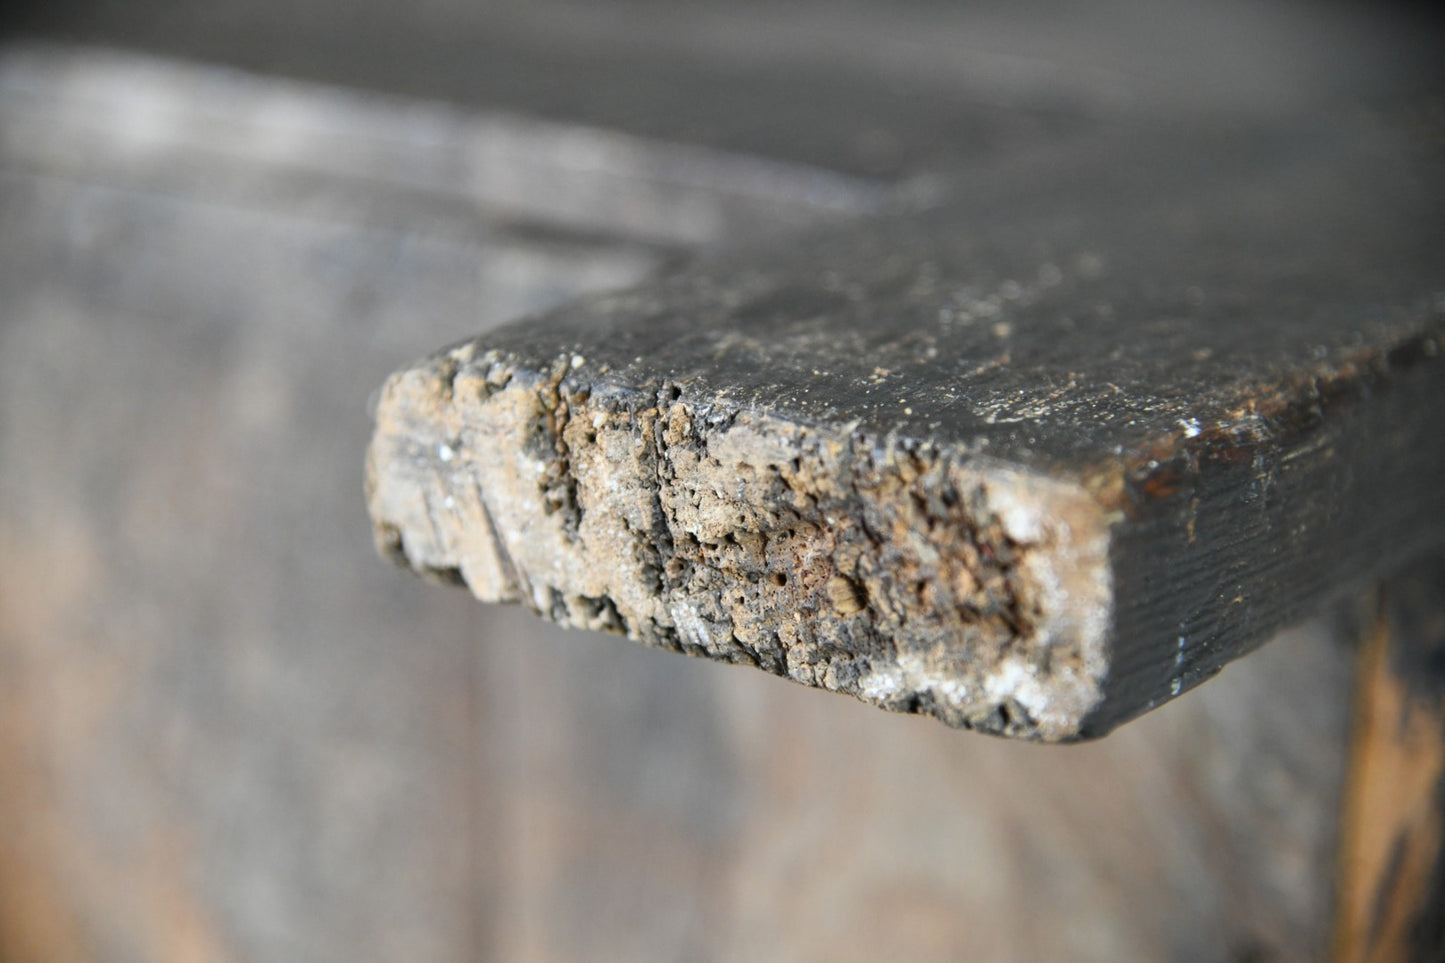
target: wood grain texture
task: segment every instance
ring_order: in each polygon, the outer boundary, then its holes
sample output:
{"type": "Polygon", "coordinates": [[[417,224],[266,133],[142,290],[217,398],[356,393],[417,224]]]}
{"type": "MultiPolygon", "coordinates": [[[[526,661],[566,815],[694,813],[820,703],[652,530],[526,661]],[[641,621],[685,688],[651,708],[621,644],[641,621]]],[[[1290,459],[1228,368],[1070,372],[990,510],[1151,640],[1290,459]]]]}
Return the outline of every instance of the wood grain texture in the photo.
{"type": "Polygon", "coordinates": [[[1357,127],[1150,129],[1147,142],[1117,133],[959,184],[943,204],[719,256],[630,291],[586,300],[440,353],[391,379],[381,401],[368,469],[369,501],[382,550],[415,569],[466,582],[482,599],[519,601],[563,624],[615,630],[661,646],[751,665],[896,710],[931,714],[953,725],[1048,741],[1096,736],[1190,688],[1338,592],[1367,582],[1445,537],[1445,451],[1437,419],[1445,403],[1442,165],[1436,147],[1370,121],[1357,127]]]}
{"type": "Polygon", "coordinates": [[[0,59],[0,629],[0,960],[652,961],[953,959],[1306,963],[1325,952],[1351,658],[1328,622],[1290,633],[1196,691],[1102,741],[1063,749],[973,738],[749,672],[659,655],[615,637],[562,631],[513,607],[491,607],[389,570],[373,556],[355,477],[367,435],[366,397],[397,360],[598,286],[634,283],[660,263],[702,223],[741,231],[810,215],[816,205],[773,195],[770,214],[708,178],[633,183],[632,223],[682,241],[666,248],[595,235],[591,213],[554,196],[517,214],[468,199],[476,144],[518,128],[448,109],[91,50],[0,59]],[[202,130],[239,153],[207,154],[202,130]]]}
{"type": "MultiPolygon", "coordinates": [[[[0,72],[0,488],[0,961],[452,960],[494,957],[503,874],[490,874],[510,770],[479,737],[498,726],[479,678],[489,670],[474,642],[494,630],[467,608],[402,588],[374,563],[353,478],[366,435],[366,395],[396,354],[465,333],[455,322],[485,301],[505,316],[637,279],[667,255],[647,241],[619,244],[575,229],[527,229],[524,203],[505,215],[462,204],[468,140],[489,124],[435,109],[424,117],[381,101],[142,59],[0,47],[0,72]],[[236,148],[209,161],[205,143],[236,148]]],[[[659,189],[695,212],[722,202],[675,182],[659,189]]]]}
{"type": "Polygon", "coordinates": [[[1421,963],[1445,957],[1445,563],[1437,558],[1413,567],[1386,585],[1360,658],[1347,790],[1344,802],[1339,900],[1333,958],[1342,963],[1421,963]]]}

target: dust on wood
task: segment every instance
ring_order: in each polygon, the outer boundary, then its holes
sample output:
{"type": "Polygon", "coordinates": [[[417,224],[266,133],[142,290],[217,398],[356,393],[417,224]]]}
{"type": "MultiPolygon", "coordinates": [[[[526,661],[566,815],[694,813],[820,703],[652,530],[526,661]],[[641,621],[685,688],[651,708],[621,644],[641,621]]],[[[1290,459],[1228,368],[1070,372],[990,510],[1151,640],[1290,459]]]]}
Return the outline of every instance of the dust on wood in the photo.
{"type": "Polygon", "coordinates": [[[384,394],[369,463],[370,506],[384,552],[425,574],[466,582],[481,599],[519,601],[562,624],[619,631],[663,647],[751,665],[892,709],[931,714],[953,725],[1048,741],[1095,736],[1190,689],[1330,597],[1445,539],[1445,448],[1431,412],[1445,409],[1445,301],[1437,254],[1445,242],[1440,159],[1384,139],[1364,151],[1346,131],[1313,129],[1108,140],[1089,161],[1002,171],[939,204],[717,256],[628,291],[591,298],[443,353],[393,377],[384,394]]]}
{"type": "Polygon", "coordinates": [[[1086,493],[1074,486],[1000,466],[964,462],[957,453],[925,445],[886,442],[713,403],[700,406],[674,385],[653,392],[620,390],[593,379],[582,356],[562,356],[540,377],[513,358],[464,345],[431,363],[391,378],[383,394],[371,456],[369,496],[383,552],[440,579],[464,581],[484,600],[523,602],[540,614],[570,626],[619,632],[661,647],[756,667],[896,710],[932,714],[955,726],[1047,738],[1069,738],[1098,699],[1108,572],[1103,516],[1086,493]]]}

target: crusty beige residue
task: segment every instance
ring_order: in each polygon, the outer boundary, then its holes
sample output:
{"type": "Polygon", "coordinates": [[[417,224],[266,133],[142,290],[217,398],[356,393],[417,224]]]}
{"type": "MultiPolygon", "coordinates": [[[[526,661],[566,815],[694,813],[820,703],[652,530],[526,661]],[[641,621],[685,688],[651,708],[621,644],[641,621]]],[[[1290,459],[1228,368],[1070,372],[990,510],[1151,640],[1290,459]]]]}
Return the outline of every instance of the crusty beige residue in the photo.
{"type": "Polygon", "coordinates": [[[1070,739],[1099,698],[1110,600],[1107,526],[1096,502],[1072,485],[921,445],[799,424],[765,413],[698,405],[676,386],[643,393],[612,388],[586,371],[584,359],[559,358],[549,377],[517,371],[505,357],[466,346],[391,377],[382,395],[368,465],[368,502],[382,551],[418,572],[465,583],[483,601],[519,601],[563,625],[620,632],[653,645],[760,668],[893,710],[930,714],[951,725],[1047,740],[1070,739]]]}

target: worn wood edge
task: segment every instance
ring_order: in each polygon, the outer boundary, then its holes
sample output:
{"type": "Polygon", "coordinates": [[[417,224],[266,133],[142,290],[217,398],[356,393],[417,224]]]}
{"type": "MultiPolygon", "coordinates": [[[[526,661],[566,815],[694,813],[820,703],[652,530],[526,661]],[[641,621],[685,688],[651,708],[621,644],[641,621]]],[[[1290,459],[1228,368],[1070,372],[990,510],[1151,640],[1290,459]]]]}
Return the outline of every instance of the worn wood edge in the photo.
{"type": "Polygon", "coordinates": [[[368,465],[368,499],[383,553],[426,575],[468,585],[484,601],[517,601],[563,625],[621,632],[655,645],[760,668],[893,710],[930,714],[954,726],[1049,742],[1094,738],[1192,688],[1326,601],[1441,540],[1443,451],[1420,431],[1445,403],[1437,339],[1430,331],[1257,391],[1237,422],[1174,434],[1062,477],[899,434],[872,435],[853,424],[816,424],[689,394],[688,385],[622,385],[579,355],[561,354],[547,367],[475,341],[394,375],[383,394],[368,465]],[[811,525],[793,549],[780,551],[768,536],[787,523],[811,525]],[[809,551],[824,560],[790,588],[762,582],[803,567],[809,551]],[[848,541],[860,532],[872,540],[872,555],[848,541]]]}
{"type": "Polygon", "coordinates": [[[1209,680],[1227,665],[1328,604],[1384,579],[1410,559],[1427,555],[1445,543],[1445,450],[1438,431],[1439,412],[1445,411],[1445,334],[1435,323],[1388,343],[1360,347],[1339,361],[1292,372],[1248,392],[1248,403],[1229,422],[1160,438],[1122,460],[1089,468],[1087,486],[1117,512],[1112,534],[1112,574],[1115,590],[1106,695],[1085,727],[1087,736],[1101,735],[1209,680]]]}
{"type": "Polygon", "coordinates": [[[392,376],[381,393],[367,468],[367,501],[382,554],[426,576],[467,585],[483,601],[519,602],[563,626],[619,632],[655,646],[759,668],[808,685],[845,693],[884,709],[931,715],[952,726],[1042,741],[1076,740],[1100,697],[1111,603],[1108,516],[1090,494],[1071,482],[906,439],[872,437],[850,426],[810,425],[693,396],[676,384],[640,388],[612,383],[581,356],[561,355],[546,372],[471,342],[392,376]]]}
{"type": "MultiPolygon", "coordinates": [[[[920,216],[909,212],[768,248],[740,250],[623,293],[584,300],[428,360],[392,382],[381,408],[371,462],[372,509],[383,547],[411,567],[468,583],[481,598],[521,601],[561,623],[623,631],[656,644],[754,664],[801,681],[985,731],[1052,740],[1095,737],[1185,692],[1337,595],[1381,576],[1408,556],[1445,543],[1445,457],[1435,413],[1445,409],[1445,307],[1428,257],[1433,234],[1414,230],[1392,194],[1375,206],[1347,205],[1339,221],[1358,233],[1360,265],[1329,259],[1296,282],[1314,301],[1283,296],[1234,245],[1200,247],[1204,274],[1239,299],[1242,314],[1202,314],[1190,337],[1180,334],[1127,391],[1112,383],[1121,362],[1098,348],[1152,337],[1156,315],[1172,308],[1148,293],[1148,271],[1163,271],[1116,216],[1098,219],[1142,277],[1106,289],[1134,309],[1091,324],[1092,340],[1069,340],[1085,359],[1025,342],[1066,336],[1053,315],[1072,301],[1022,310],[1008,323],[949,328],[933,308],[987,262],[1026,263],[1030,233],[975,238],[981,215],[965,205],[920,216]],[[1043,699],[1024,705],[987,682],[1001,654],[1028,652],[1039,590],[1020,586],[1011,546],[989,534],[999,491],[1030,492],[1073,533],[1096,532],[1104,554],[1068,605],[1093,603],[1103,645],[1063,650],[1091,683],[1070,693],[1065,714],[1042,726],[1043,699]],[[740,618],[722,610],[719,593],[740,591],[743,609],[757,600],[756,581],[792,566],[749,541],[804,511],[833,544],[839,518],[888,548],[874,585],[851,553],[829,572],[740,618]],[[929,672],[948,666],[948,700],[939,686],[864,684],[899,655],[926,651],[929,672]],[[619,592],[598,587],[624,545],[651,559],[648,577],[633,576],[626,617],[610,612],[619,592]],[[577,554],[575,535],[607,513],[627,519],[608,551],[577,554]],[[1241,316],[1271,332],[1255,356],[1240,355],[1241,316]],[[697,618],[648,608],[680,590],[697,618]],[[1213,381],[1200,366],[1218,346],[1230,358],[1213,381]],[[1077,362],[1091,385],[1057,404],[1059,383],[1073,388],[1077,362]],[[468,521],[433,517],[474,501],[486,505],[468,521]],[[590,465],[613,436],[627,439],[607,456],[629,467],[590,465]],[[478,542],[460,565],[451,528],[478,542]],[[725,436],[734,471],[708,459],[725,436]],[[1359,284],[1326,284],[1347,267],[1360,272],[1359,284]],[[486,498],[458,489],[465,467],[486,498]],[[926,336],[946,329],[952,338],[947,355],[926,336]],[[690,506],[672,505],[660,492],[689,492],[690,506]],[[724,524],[728,499],[751,507],[724,524]],[[888,594],[910,580],[919,586],[912,599],[888,594]],[[499,499],[523,483],[544,494],[499,499]],[[821,598],[850,610],[840,622],[821,598]],[[955,569],[977,584],[955,587],[955,569]]],[[[1229,223],[1230,232],[1325,256],[1274,224],[1229,223]]],[[[1030,654],[1018,678],[1025,689],[1054,674],[1053,658],[1030,654]]],[[[1435,203],[1416,172],[1402,182],[1425,212],[1435,203]]],[[[1158,216],[1135,225],[1146,239],[1161,236],[1158,216]]],[[[1330,184],[1355,167],[1324,162],[1330,184]]],[[[1083,282],[1068,298],[1103,295],[1083,282]]]]}

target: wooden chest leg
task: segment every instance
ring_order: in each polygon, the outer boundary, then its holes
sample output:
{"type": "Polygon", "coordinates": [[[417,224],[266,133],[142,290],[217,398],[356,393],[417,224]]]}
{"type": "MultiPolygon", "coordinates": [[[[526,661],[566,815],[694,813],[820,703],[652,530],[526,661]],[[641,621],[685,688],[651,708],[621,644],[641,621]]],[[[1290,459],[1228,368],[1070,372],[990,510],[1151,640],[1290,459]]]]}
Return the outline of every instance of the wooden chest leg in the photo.
{"type": "Polygon", "coordinates": [[[1445,560],[1436,559],[1389,583],[1379,592],[1372,621],[1361,652],[1354,726],[1343,809],[1339,898],[1334,950],[1337,963],[1445,960],[1445,560]]]}

